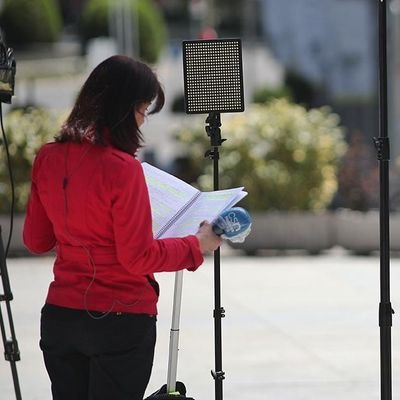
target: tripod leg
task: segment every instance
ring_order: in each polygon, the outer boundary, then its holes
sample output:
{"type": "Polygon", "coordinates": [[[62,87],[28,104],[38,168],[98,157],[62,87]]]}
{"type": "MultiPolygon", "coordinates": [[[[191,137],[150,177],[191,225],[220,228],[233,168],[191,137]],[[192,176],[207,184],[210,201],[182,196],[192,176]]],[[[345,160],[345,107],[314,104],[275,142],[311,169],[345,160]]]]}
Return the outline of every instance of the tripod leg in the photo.
{"type": "Polygon", "coordinates": [[[0,309],[0,325],[4,349],[5,360],[10,362],[11,370],[16,398],[18,400],[22,400],[16,365],[16,361],[20,361],[20,354],[16,338],[10,303],[13,297],[11,292],[9,279],[7,269],[1,231],[1,225],[0,227],[0,273],[3,286],[4,294],[0,294],[0,302],[5,302],[6,314],[8,319],[11,339],[7,339],[6,329],[1,306],[0,309]]]}
{"type": "Polygon", "coordinates": [[[214,302],[215,306],[214,311],[215,355],[215,371],[212,371],[212,375],[215,381],[215,400],[223,400],[223,381],[225,378],[225,373],[222,367],[222,319],[225,315],[225,311],[223,307],[221,307],[221,289],[220,266],[220,249],[217,249],[214,253],[214,302]]]}

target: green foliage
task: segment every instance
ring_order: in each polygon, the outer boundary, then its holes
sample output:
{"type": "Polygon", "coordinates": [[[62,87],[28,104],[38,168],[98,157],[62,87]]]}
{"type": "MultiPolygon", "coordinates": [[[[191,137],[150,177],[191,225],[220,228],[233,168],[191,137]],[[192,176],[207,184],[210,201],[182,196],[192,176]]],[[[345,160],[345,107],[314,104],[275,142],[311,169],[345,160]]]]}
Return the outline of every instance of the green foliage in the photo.
{"type": "MultiPolygon", "coordinates": [[[[15,185],[16,211],[20,212],[24,212],[30,189],[30,177],[32,165],[35,155],[41,145],[52,140],[61,125],[61,116],[53,114],[43,109],[35,108],[30,107],[26,109],[16,109],[9,112],[5,118],[5,128],[11,162],[13,177],[15,185]]],[[[6,212],[10,210],[11,194],[11,187],[9,183],[9,177],[6,160],[5,146],[1,142],[0,149],[0,212],[6,212]]]]}
{"type": "MultiPolygon", "coordinates": [[[[132,12],[132,24],[135,24],[136,19],[134,13],[137,12],[137,16],[139,37],[140,58],[146,62],[155,63],[158,59],[165,44],[166,32],[166,25],[163,16],[152,0],[130,0],[130,4],[132,12]]],[[[83,11],[80,23],[81,33],[85,41],[94,38],[109,35],[108,27],[109,15],[109,6],[111,2],[108,0],[89,0],[86,5],[83,11]]]]}
{"type": "Polygon", "coordinates": [[[162,15],[152,2],[147,0],[138,2],[139,26],[140,58],[150,63],[155,63],[158,59],[165,44],[166,34],[167,30],[166,29],[165,22],[162,15]]]}
{"type": "Polygon", "coordinates": [[[0,23],[5,35],[7,45],[13,47],[21,47],[36,43],[50,43],[57,40],[62,28],[62,17],[56,0],[35,0],[33,3],[32,0],[6,0],[4,4],[0,18],[0,23]]]}
{"type": "Polygon", "coordinates": [[[267,103],[275,99],[282,98],[286,98],[290,100],[292,99],[292,95],[290,90],[289,89],[289,88],[283,86],[283,87],[274,88],[266,87],[261,87],[255,90],[253,97],[253,102],[256,103],[260,104],[267,103]]]}
{"type": "MultiPolygon", "coordinates": [[[[325,108],[307,110],[302,106],[291,103],[285,99],[278,99],[263,105],[251,105],[244,114],[227,115],[222,124],[222,136],[228,140],[221,146],[220,175],[221,188],[244,186],[249,194],[241,203],[251,211],[274,210],[317,210],[327,208],[337,189],[337,166],[346,149],[346,146],[337,116],[325,108]]],[[[205,190],[212,190],[212,163],[208,160],[204,161],[204,155],[208,140],[204,130],[189,127],[181,129],[177,135],[191,164],[190,168],[206,172],[198,178],[198,185],[205,190]]]]}
{"type": "Polygon", "coordinates": [[[80,25],[81,33],[84,40],[109,35],[108,26],[108,0],[88,0],[84,9],[81,16],[80,25]]]}

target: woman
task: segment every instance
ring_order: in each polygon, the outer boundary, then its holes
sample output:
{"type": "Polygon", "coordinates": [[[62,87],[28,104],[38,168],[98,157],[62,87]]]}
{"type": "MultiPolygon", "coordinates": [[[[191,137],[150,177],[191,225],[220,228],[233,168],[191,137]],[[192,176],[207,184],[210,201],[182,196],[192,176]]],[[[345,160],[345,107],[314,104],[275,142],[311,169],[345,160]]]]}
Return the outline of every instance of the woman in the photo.
{"type": "Polygon", "coordinates": [[[222,242],[213,232],[209,223],[203,223],[196,235],[158,240],[153,239],[151,212],[146,184],[141,165],[135,156],[142,143],[140,128],[147,115],[160,111],[164,103],[164,93],[155,75],[147,65],[123,56],[112,56],[94,69],[83,86],[70,115],[53,143],[45,144],[38,153],[33,166],[31,191],[24,228],[24,241],[29,250],[35,253],[43,253],[55,248],[57,256],[54,265],[54,274],[42,312],[40,345],[52,386],[53,400],[111,400],[142,400],[149,379],[152,366],[155,342],[155,327],[159,289],[152,273],[186,269],[194,271],[203,263],[203,254],[215,250],[222,242]]]}

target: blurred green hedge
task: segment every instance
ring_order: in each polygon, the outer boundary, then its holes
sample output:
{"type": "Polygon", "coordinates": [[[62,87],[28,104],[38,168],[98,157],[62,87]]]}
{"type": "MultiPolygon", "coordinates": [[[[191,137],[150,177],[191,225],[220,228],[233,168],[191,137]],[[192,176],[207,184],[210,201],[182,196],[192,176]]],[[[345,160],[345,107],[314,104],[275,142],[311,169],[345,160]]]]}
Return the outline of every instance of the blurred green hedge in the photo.
{"type": "Polygon", "coordinates": [[[5,39],[8,46],[17,48],[22,47],[27,47],[32,44],[39,43],[51,43],[57,40],[60,34],[62,27],[62,20],[61,13],[56,0],[5,0],[0,17],[0,25],[4,33],[5,39]]]}
{"type": "MultiPolygon", "coordinates": [[[[129,0],[132,14],[132,25],[137,19],[138,23],[140,58],[144,61],[150,63],[156,63],[166,42],[166,24],[162,14],[152,0],[129,0]],[[135,18],[134,12],[137,12],[137,17],[135,18]]],[[[83,39],[86,43],[90,39],[103,36],[109,36],[109,31],[108,27],[109,19],[109,7],[111,2],[108,0],[89,0],[84,8],[80,22],[80,28],[83,39]]]]}

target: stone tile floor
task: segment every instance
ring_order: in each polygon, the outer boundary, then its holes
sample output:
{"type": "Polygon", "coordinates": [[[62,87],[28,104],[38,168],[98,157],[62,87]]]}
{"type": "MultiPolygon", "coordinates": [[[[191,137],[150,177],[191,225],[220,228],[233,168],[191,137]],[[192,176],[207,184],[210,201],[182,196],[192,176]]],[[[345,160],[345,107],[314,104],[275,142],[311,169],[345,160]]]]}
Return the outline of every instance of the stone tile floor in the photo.
{"type": "MultiPolygon", "coordinates": [[[[379,289],[379,260],[378,256],[358,257],[336,250],[317,256],[310,256],[298,254],[245,257],[239,253],[227,252],[221,259],[222,303],[227,315],[223,320],[223,368],[226,374],[224,382],[224,398],[231,400],[251,399],[256,400],[274,399],[285,400],[380,400],[379,334],[378,319],[379,289]]],[[[22,360],[16,363],[23,400],[51,400],[50,388],[38,345],[40,311],[51,275],[52,257],[10,258],[7,262],[14,297],[11,307],[22,360]]],[[[208,258],[202,268],[194,273],[187,272],[184,276],[178,373],[178,379],[186,384],[189,395],[197,400],[214,398],[214,382],[209,371],[214,368],[213,309],[213,258],[208,258]]],[[[158,274],[162,294],[159,302],[158,339],[153,373],[148,389],[148,394],[158,389],[166,380],[174,279],[174,274],[158,274]]],[[[395,313],[392,334],[393,397],[398,399],[400,391],[400,327],[395,313]]],[[[0,363],[0,400],[11,400],[15,398],[9,363],[3,359],[0,363]]],[[[400,301],[400,259],[394,258],[391,262],[391,299],[395,312],[400,301]]]]}

